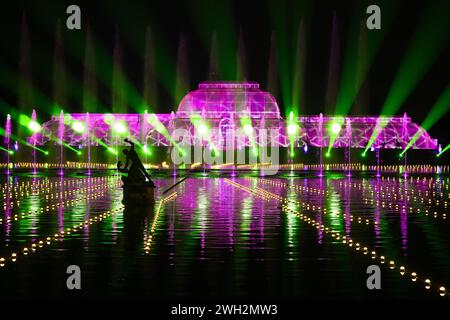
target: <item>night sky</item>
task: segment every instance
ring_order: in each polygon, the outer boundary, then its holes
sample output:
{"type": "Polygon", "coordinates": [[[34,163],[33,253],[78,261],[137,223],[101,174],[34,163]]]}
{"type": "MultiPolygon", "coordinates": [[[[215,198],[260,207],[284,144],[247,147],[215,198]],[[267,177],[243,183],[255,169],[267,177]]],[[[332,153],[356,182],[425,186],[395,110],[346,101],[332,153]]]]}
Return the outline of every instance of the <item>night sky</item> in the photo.
{"type": "MultiPolygon", "coordinates": [[[[210,79],[233,80],[239,43],[245,48],[243,57],[246,62],[245,79],[259,82],[265,91],[268,87],[268,73],[272,36],[277,56],[275,76],[280,80],[270,90],[276,97],[283,113],[289,108],[290,102],[285,99],[284,88],[291,86],[295,75],[296,47],[299,24],[303,23],[303,47],[302,56],[304,60],[303,85],[299,114],[315,114],[329,111],[325,105],[330,73],[330,49],[333,38],[333,15],[336,16],[336,50],[337,64],[334,69],[336,80],[334,84],[338,89],[351,36],[360,33],[359,24],[366,19],[365,9],[370,4],[378,4],[382,9],[382,42],[365,77],[350,113],[378,115],[386,99],[396,74],[423,12],[431,5],[427,2],[415,4],[390,1],[339,1],[333,2],[309,1],[210,1],[197,0],[177,3],[172,1],[104,1],[91,2],[67,1],[17,1],[2,5],[0,37],[0,95],[2,103],[2,119],[7,112],[8,104],[24,112],[32,112],[19,105],[19,81],[10,75],[19,76],[19,66],[23,58],[23,27],[25,22],[29,35],[29,61],[31,82],[35,89],[51,99],[54,95],[53,68],[56,24],[59,19],[62,28],[63,52],[65,71],[71,80],[67,82],[65,111],[80,112],[83,81],[83,60],[86,30],[90,28],[96,48],[102,48],[112,61],[115,47],[121,53],[121,67],[126,78],[141,95],[143,87],[146,30],[149,26],[152,32],[157,100],[150,110],[162,113],[176,111],[177,104],[175,90],[178,66],[188,90],[194,90],[199,82],[210,79]],[[79,4],[82,14],[82,31],[73,31],[65,29],[66,7],[71,4],[79,4]],[[219,74],[210,74],[210,60],[213,34],[216,38],[219,74]],[[385,22],[386,12],[392,12],[392,23],[385,22]],[[185,47],[179,51],[180,38],[184,39],[185,47]]],[[[396,113],[408,112],[415,122],[421,123],[450,80],[450,41],[448,37],[430,67],[396,113]]],[[[96,91],[99,103],[104,107],[91,111],[104,112],[111,104],[111,87],[97,78],[96,91]]],[[[450,143],[447,125],[450,115],[445,115],[429,132],[444,145],[450,143]]],[[[105,77],[112,79],[112,66],[96,54],[96,68],[103,69],[105,77]]],[[[34,102],[42,122],[48,119],[51,107],[38,100],[34,102]]],[[[443,1],[430,4],[440,8],[440,16],[450,16],[449,6],[443,1]]],[[[434,29],[429,35],[431,39],[443,31],[434,29]]],[[[366,30],[366,37],[371,37],[370,32],[381,32],[366,30]]],[[[133,113],[133,106],[127,108],[133,113]]]]}

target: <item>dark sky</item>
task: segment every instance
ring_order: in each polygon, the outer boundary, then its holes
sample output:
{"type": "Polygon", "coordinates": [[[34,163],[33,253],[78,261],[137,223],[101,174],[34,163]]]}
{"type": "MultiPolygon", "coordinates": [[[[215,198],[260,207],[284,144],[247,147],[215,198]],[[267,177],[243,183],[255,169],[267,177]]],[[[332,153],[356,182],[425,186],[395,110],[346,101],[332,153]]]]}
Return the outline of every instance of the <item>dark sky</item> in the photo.
{"type": "MultiPolygon", "coordinates": [[[[58,19],[64,24],[67,16],[65,11],[68,4],[79,4],[82,11],[82,31],[63,30],[64,55],[67,71],[71,78],[82,85],[83,79],[83,64],[79,57],[84,53],[84,38],[88,24],[95,39],[95,45],[104,49],[112,60],[116,31],[119,35],[123,69],[126,77],[138,92],[142,92],[145,30],[149,25],[154,35],[154,40],[158,101],[154,111],[167,112],[174,110],[174,93],[179,39],[182,34],[186,43],[184,70],[188,70],[187,84],[190,90],[195,89],[199,82],[208,79],[211,41],[214,32],[218,40],[220,63],[223,70],[234,64],[241,29],[248,66],[247,79],[259,82],[263,89],[267,88],[269,54],[273,31],[278,41],[276,47],[278,55],[286,64],[288,71],[292,78],[295,55],[296,34],[301,19],[303,19],[305,48],[304,94],[300,114],[314,114],[325,111],[325,97],[327,85],[333,14],[337,17],[339,52],[337,71],[339,80],[343,67],[348,43],[354,21],[365,19],[364,9],[369,4],[380,4],[382,12],[395,9],[393,23],[389,26],[382,25],[385,36],[364,81],[358,100],[360,105],[352,109],[352,113],[378,114],[387,96],[396,73],[420,18],[420,14],[430,5],[426,2],[419,3],[386,1],[338,1],[334,2],[316,1],[186,1],[182,2],[168,1],[40,1],[16,1],[7,5],[3,3],[0,15],[0,49],[1,75],[0,98],[13,106],[18,106],[17,81],[12,78],[9,86],[5,86],[5,80],[11,75],[4,72],[5,66],[17,75],[20,57],[21,25],[24,16],[29,29],[30,49],[30,63],[32,70],[32,84],[38,91],[51,98],[53,94],[53,78],[52,74],[55,26],[58,19]]],[[[450,41],[446,41],[439,56],[397,113],[409,112],[415,122],[422,122],[431,107],[450,80],[450,41]]],[[[448,114],[432,128],[431,133],[445,144],[450,143],[450,136],[445,126],[450,118],[448,114]]],[[[80,91],[69,85],[67,106],[63,109],[74,112],[80,111],[80,91]]],[[[111,92],[107,85],[98,81],[98,96],[102,105],[111,106],[111,92]]],[[[286,76],[279,84],[280,90],[274,92],[283,112],[289,102],[283,100],[281,88],[293,79],[286,76]]],[[[433,37],[441,30],[434,30],[428,37],[433,37]]],[[[111,76],[111,66],[104,74],[111,76]]],[[[51,109],[44,106],[40,112],[51,109]]]]}

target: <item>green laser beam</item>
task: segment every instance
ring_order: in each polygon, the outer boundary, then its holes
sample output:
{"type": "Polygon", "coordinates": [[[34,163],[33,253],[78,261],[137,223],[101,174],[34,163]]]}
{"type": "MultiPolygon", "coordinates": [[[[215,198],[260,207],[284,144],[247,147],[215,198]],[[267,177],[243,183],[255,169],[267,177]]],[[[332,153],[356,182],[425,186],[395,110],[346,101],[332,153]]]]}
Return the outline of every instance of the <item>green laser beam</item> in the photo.
{"type": "MultiPolygon", "coordinates": [[[[22,145],[25,145],[34,149],[38,149],[38,148],[34,146],[25,140],[20,138],[14,134],[11,133],[10,135],[10,139],[16,141],[22,145]]],[[[2,136],[6,136],[6,134],[5,129],[1,128],[0,129],[0,135],[2,136]]],[[[44,150],[38,150],[44,153],[47,152],[44,150]]]]}
{"type": "Polygon", "coordinates": [[[389,121],[389,119],[388,117],[380,116],[378,118],[374,129],[369,140],[363,153],[366,154],[384,128],[388,125],[389,121]]]}
{"type": "Polygon", "coordinates": [[[438,154],[437,155],[438,158],[445,152],[450,149],[450,144],[448,145],[438,154]]]}
{"type": "Polygon", "coordinates": [[[290,111],[286,129],[287,129],[288,136],[290,145],[290,156],[294,158],[295,153],[294,150],[294,146],[299,130],[299,126],[296,122],[295,120],[294,111],[290,111]]]}
{"type": "Polygon", "coordinates": [[[257,156],[258,154],[258,148],[256,144],[254,134],[254,130],[250,116],[246,115],[242,115],[244,116],[240,116],[240,122],[245,134],[247,135],[250,143],[250,146],[253,152],[253,155],[257,156]]]}
{"type": "Polygon", "coordinates": [[[10,154],[14,154],[15,153],[11,150],[6,149],[2,147],[0,147],[0,151],[1,150],[10,154]]]}
{"type": "MultiPolygon", "coordinates": [[[[389,116],[395,114],[423,77],[430,68],[446,44],[450,31],[450,20],[447,16],[450,9],[450,2],[444,3],[440,2],[438,3],[430,3],[422,15],[418,25],[411,39],[407,50],[402,60],[380,114],[389,116]]],[[[369,149],[376,139],[377,135],[384,129],[385,125],[381,124],[377,124],[378,130],[374,130],[367,146],[365,152],[369,149]]]]}
{"type": "Polygon", "coordinates": [[[450,82],[446,88],[435,103],[426,117],[418,131],[414,135],[411,139],[406,147],[401,154],[402,155],[416,142],[425,131],[430,129],[436,122],[443,117],[445,113],[449,111],[450,107],[450,82]]]}
{"type": "Polygon", "coordinates": [[[342,127],[344,123],[344,117],[335,117],[332,121],[328,123],[328,127],[329,135],[330,139],[327,152],[328,156],[330,153],[330,151],[334,144],[336,140],[339,136],[342,130],[342,127]]]}
{"type": "Polygon", "coordinates": [[[148,116],[146,117],[149,124],[152,125],[155,130],[162,135],[169,141],[170,141],[175,148],[179,151],[182,152],[183,150],[173,138],[170,134],[167,129],[164,125],[165,124],[161,123],[156,115],[156,114],[151,113],[153,114],[148,114],[148,116]]]}
{"type": "Polygon", "coordinates": [[[216,155],[218,155],[218,151],[212,140],[209,130],[210,125],[209,127],[208,123],[198,114],[196,113],[192,115],[191,115],[190,119],[196,130],[208,143],[213,151],[214,151],[216,155]]]}
{"type": "Polygon", "coordinates": [[[348,114],[356,97],[377,54],[384,37],[392,22],[398,6],[391,1],[383,6],[383,28],[374,32],[366,32],[365,21],[361,21],[361,11],[365,10],[365,6],[363,2],[356,4],[354,10],[352,19],[349,25],[348,35],[346,43],[347,43],[342,71],[340,79],[338,95],[336,101],[335,114],[344,115],[348,114]]]}
{"type": "MultiPolygon", "coordinates": [[[[381,115],[391,115],[395,113],[413,90],[431,66],[447,43],[448,36],[450,33],[450,20],[447,16],[447,12],[440,7],[433,4],[424,14],[411,40],[391,87],[389,94],[382,108],[381,115]]],[[[448,10],[450,7],[447,3],[448,10]]]]}
{"type": "Polygon", "coordinates": [[[46,155],[48,155],[48,151],[40,148],[33,145],[28,142],[26,144],[27,146],[32,148],[46,155]]]}
{"type": "Polygon", "coordinates": [[[224,80],[235,80],[239,72],[237,66],[239,65],[237,52],[238,46],[237,30],[232,22],[234,20],[232,12],[232,7],[230,3],[226,1],[217,1],[213,2],[202,0],[189,1],[188,9],[194,18],[194,23],[197,28],[206,49],[211,48],[211,38],[215,38],[217,50],[213,50],[211,58],[217,66],[220,78],[224,80]],[[213,31],[215,36],[212,35],[213,31]]]}

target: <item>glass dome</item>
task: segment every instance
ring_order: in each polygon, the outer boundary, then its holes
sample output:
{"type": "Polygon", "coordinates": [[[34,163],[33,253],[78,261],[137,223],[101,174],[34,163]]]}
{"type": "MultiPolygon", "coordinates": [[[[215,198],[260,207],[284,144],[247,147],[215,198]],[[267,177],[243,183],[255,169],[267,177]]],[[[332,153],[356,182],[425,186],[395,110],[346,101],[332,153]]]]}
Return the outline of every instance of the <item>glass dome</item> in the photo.
{"type": "Polygon", "coordinates": [[[279,108],[275,99],[270,93],[259,90],[259,84],[255,82],[204,82],[200,84],[198,89],[188,93],[182,100],[179,105],[177,113],[177,117],[182,118],[189,118],[191,115],[198,114],[205,118],[220,118],[233,116],[238,117],[244,115],[253,118],[280,118],[279,108]]]}

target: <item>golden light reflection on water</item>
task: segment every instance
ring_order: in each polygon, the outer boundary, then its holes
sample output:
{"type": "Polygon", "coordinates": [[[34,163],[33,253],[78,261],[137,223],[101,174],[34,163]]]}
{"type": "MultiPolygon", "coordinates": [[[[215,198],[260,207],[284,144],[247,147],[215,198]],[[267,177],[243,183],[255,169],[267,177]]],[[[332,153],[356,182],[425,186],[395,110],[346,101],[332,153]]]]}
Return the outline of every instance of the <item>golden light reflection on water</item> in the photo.
{"type": "MultiPolygon", "coordinates": [[[[147,217],[139,234],[137,263],[144,263],[149,272],[156,272],[158,265],[165,266],[165,254],[170,255],[170,275],[176,279],[180,293],[183,289],[180,284],[191,284],[189,277],[195,268],[205,268],[201,273],[216,280],[224,276],[235,281],[234,290],[246,290],[246,282],[251,273],[280,271],[283,278],[276,289],[282,291],[289,287],[289,282],[316,276],[315,270],[305,271],[306,267],[336,263],[317,281],[323,283],[342,273],[351,278],[351,269],[344,268],[361,262],[380,264],[391,276],[401,292],[408,292],[409,288],[405,283],[414,284],[427,293],[437,293],[437,297],[449,297],[444,283],[450,279],[445,267],[448,260],[447,241],[441,232],[447,225],[446,219],[435,219],[434,211],[441,218],[447,213],[448,179],[437,180],[408,178],[408,183],[400,179],[372,179],[322,178],[233,178],[189,178],[177,188],[176,193],[157,202],[154,215],[147,217]],[[401,254],[401,210],[408,211],[403,222],[408,224],[406,256],[401,254]],[[321,254],[307,253],[316,250],[321,254]]],[[[107,256],[110,249],[114,252],[114,263],[126,264],[124,257],[133,253],[124,251],[123,241],[129,240],[124,234],[131,235],[122,213],[120,181],[115,177],[94,179],[82,178],[65,181],[46,177],[40,182],[39,178],[32,178],[26,182],[18,181],[10,204],[4,203],[4,214],[0,225],[2,246],[0,253],[1,272],[12,272],[11,265],[19,265],[28,274],[33,272],[31,267],[43,268],[46,264],[35,257],[44,252],[55,257],[62,255],[58,248],[76,248],[81,239],[83,248],[94,257],[93,264],[107,256]]],[[[171,183],[170,179],[162,180],[158,184],[171,183]]],[[[192,281],[198,281],[200,275],[194,275],[192,281]]],[[[170,276],[160,275],[170,282],[170,276]]]]}

